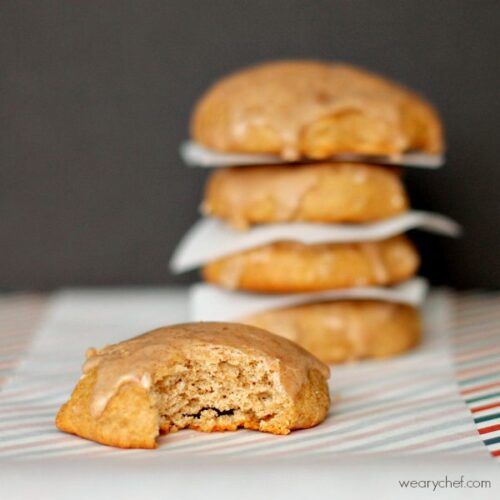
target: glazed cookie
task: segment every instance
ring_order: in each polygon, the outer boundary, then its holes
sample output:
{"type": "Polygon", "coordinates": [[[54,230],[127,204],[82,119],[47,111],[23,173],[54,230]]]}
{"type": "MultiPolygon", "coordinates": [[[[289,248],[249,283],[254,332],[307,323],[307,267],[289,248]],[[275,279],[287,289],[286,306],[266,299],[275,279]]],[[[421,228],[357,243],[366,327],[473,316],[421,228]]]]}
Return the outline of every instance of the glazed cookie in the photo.
{"type": "Polygon", "coordinates": [[[205,265],[202,271],[203,276],[206,281],[226,288],[268,293],[286,293],[316,291],[359,286],[391,285],[410,278],[416,273],[419,263],[418,252],[406,236],[400,235],[386,240],[371,242],[344,244],[319,244],[309,245],[296,242],[279,242],[259,247],[218,259],[205,265]]]}
{"type": "Polygon", "coordinates": [[[288,434],[291,430],[312,427],[325,419],[330,403],[327,382],[330,369],[312,355],[289,340],[252,326],[230,323],[192,323],[162,328],[100,350],[90,349],[83,369],[84,373],[68,402],[61,407],[56,419],[56,425],[60,430],[108,445],[126,448],[154,448],[159,431],[166,433],[188,428],[206,432],[244,428],[279,434],[288,434]]]}
{"type": "Polygon", "coordinates": [[[407,351],[418,344],[421,336],[421,324],[419,312],[410,306],[379,301],[353,300],[338,301],[304,305],[269,311],[244,318],[242,322],[266,329],[296,342],[326,363],[338,363],[366,358],[376,358],[392,356],[407,351]]]}
{"type": "Polygon", "coordinates": [[[242,167],[226,169],[219,169],[212,174],[207,185],[204,201],[202,207],[205,214],[214,216],[230,222],[234,227],[245,228],[253,224],[292,221],[301,221],[331,223],[353,223],[374,221],[396,215],[408,209],[408,198],[397,170],[369,165],[349,163],[323,163],[289,167],[275,166],[242,167]]]}
{"type": "Polygon", "coordinates": [[[205,147],[222,152],[277,154],[286,161],[296,161],[300,159],[324,159],[336,153],[355,153],[381,155],[402,153],[415,150],[430,153],[442,153],[444,148],[442,125],[435,109],[419,95],[396,83],[364,70],[343,64],[298,60],[272,62],[248,68],[224,78],[211,87],[197,104],[192,119],[191,129],[194,140],[205,147]]]}

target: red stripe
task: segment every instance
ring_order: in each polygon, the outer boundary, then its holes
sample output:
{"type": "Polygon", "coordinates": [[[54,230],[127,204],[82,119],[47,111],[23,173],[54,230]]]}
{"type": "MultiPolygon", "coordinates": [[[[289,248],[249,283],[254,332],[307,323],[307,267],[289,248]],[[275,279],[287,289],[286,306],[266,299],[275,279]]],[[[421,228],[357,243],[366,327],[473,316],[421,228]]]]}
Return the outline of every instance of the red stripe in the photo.
{"type": "Polygon", "coordinates": [[[412,400],[394,403],[385,403],[382,401],[370,402],[374,406],[367,409],[354,411],[335,416],[335,423],[339,423],[348,422],[363,417],[381,413],[391,412],[395,410],[410,408],[416,406],[418,407],[426,403],[435,401],[439,401],[453,394],[453,390],[447,390],[431,397],[426,397],[412,400]]]}
{"type": "Polygon", "coordinates": [[[465,395],[473,393],[482,391],[488,389],[500,386],[500,381],[496,382],[494,382],[478,386],[474,386],[466,389],[461,390],[460,393],[463,395],[465,395]]]}
{"type": "Polygon", "coordinates": [[[36,427],[48,428],[48,430],[52,431],[54,423],[54,419],[45,417],[45,420],[41,421],[31,421],[20,424],[13,424],[5,426],[0,426],[0,429],[2,432],[16,430],[28,429],[36,427]]]}
{"type": "Polygon", "coordinates": [[[500,304],[500,296],[490,295],[494,292],[479,293],[476,297],[463,297],[461,294],[453,298],[457,303],[459,315],[459,320],[468,316],[478,315],[482,315],[491,311],[491,309],[500,304]]]}
{"type": "Polygon", "coordinates": [[[494,424],[496,425],[487,426],[489,427],[478,428],[478,432],[481,434],[486,434],[491,432],[500,431],[500,424],[494,424]]]}
{"type": "MultiPolygon", "coordinates": [[[[434,373],[431,374],[423,375],[417,378],[414,377],[413,379],[396,382],[398,383],[384,384],[385,380],[381,381],[380,388],[378,389],[369,389],[365,392],[359,393],[352,396],[344,397],[340,397],[343,404],[357,402],[372,398],[377,395],[386,395],[391,392],[406,386],[408,388],[414,385],[418,385],[428,381],[435,380],[436,377],[434,373]]],[[[338,390],[342,393],[342,388],[338,390]]]]}
{"type": "Polygon", "coordinates": [[[10,368],[16,365],[18,361],[17,359],[11,359],[13,360],[9,360],[2,363],[0,363],[0,369],[5,369],[10,368]]]}
{"type": "MultiPolygon", "coordinates": [[[[301,447],[294,450],[299,453],[316,449],[320,449],[341,443],[348,443],[352,441],[358,441],[373,436],[374,434],[387,432],[391,430],[402,429],[415,422],[422,423],[426,421],[430,423],[436,418],[461,412],[460,408],[453,408],[431,414],[424,414],[405,420],[400,420],[396,423],[391,424],[355,434],[350,434],[346,436],[335,436],[305,447],[301,447]]],[[[439,437],[435,437],[427,441],[399,447],[395,443],[393,449],[399,451],[417,449],[421,447],[426,447],[450,441],[455,441],[465,437],[470,437],[474,435],[474,430],[459,432],[449,435],[439,437]]],[[[338,451],[349,453],[349,449],[345,448],[338,451]]],[[[290,449],[278,454],[285,454],[290,453],[290,449]]]]}
{"type": "MultiPolygon", "coordinates": [[[[51,404],[43,404],[27,406],[22,405],[14,406],[7,408],[2,408],[2,416],[8,413],[29,412],[54,409],[56,412],[58,405],[56,404],[49,403],[51,404]]],[[[0,417],[0,423],[2,420],[0,417]]]]}
{"type": "Polygon", "coordinates": [[[455,355],[455,361],[462,362],[473,359],[479,357],[484,354],[490,355],[492,354],[496,354],[500,353],[500,347],[496,348],[489,347],[487,348],[483,348],[468,352],[463,352],[465,353],[455,355]]]}
{"type": "Polygon", "coordinates": [[[487,410],[493,408],[500,407],[500,402],[495,402],[497,403],[493,403],[486,405],[483,406],[472,408],[469,410],[473,413],[475,413],[480,411],[487,410]]]}
{"type": "Polygon", "coordinates": [[[7,329],[0,325],[1,328],[0,333],[0,341],[3,343],[7,343],[10,339],[10,341],[18,339],[21,340],[27,340],[31,338],[35,327],[38,323],[32,320],[29,324],[24,325],[24,328],[22,328],[22,324],[19,324],[14,328],[7,329]]]}
{"type": "Polygon", "coordinates": [[[456,346],[461,346],[459,345],[465,344],[474,343],[475,341],[489,339],[494,339],[498,337],[498,327],[496,327],[490,331],[488,331],[481,333],[477,333],[470,334],[466,336],[462,336],[458,338],[456,337],[451,340],[452,344],[456,346]]]}
{"type": "Polygon", "coordinates": [[[28,346],[28,342],[22,342],[24,343],[20,343],[8,346],[1,346],[0,344],[0,356],[6,356],[10,354],[21,354],[21,352],[26,350],[28,346]]]}
{"type": "Polygon", "coordinates": [[[461,377],[467,377],[476,375],[487,374],[493,372],[498,371],[499,367],[499,362],[489,364],[481,366],[457,371],[457,375],[461,377]]]}
{"type": "Polygon", "coordinates": [[[459,328],[464,330],[468,329],[472,327],[483,326],[490,324],[494,324],[498,318],[500,313],[496,310],[492,312],[483,312],[469,316],[467,319],[463,318],[459,319],[455,322],[455,326],[459,328]]]}
{"type": "Polygon", "coordinates": [[[22,443],[16,443],[8,446],[0,447],[0,452],[14,451],[14,450],[30,448],[30,447],[35,448],[38,446],[48,445],[63,442],[68,442],[68,435],[62,435],[47,439],[41,439],[37,441],[33,441],[22,443]]]}

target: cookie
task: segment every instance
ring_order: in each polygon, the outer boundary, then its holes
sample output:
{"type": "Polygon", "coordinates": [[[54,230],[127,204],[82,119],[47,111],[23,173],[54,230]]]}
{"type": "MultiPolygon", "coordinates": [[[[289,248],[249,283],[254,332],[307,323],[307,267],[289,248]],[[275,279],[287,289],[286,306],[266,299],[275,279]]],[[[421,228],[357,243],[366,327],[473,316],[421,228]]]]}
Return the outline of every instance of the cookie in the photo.
{"type": "Polygon", "coordinates": [[[267,293],[286,293],[316,291],[361,286],[370,286],[391,285],[410,278],[416,273],[419,263],[419,256],[414,246],[406,236],[400,235],[388,239],[374,242],[306,245],[298,242],[278,242],[230,255],[211,262],[203,267],[202,274],[205,281],[225,288],[267,293]]]}
{"type": "Polygon", "coordinates": [[[309,304],[265,312],[241,319],[242,322],[262,328],[283,336],[297,343],[326,363],[339,363],[367,358],[379,358],[393,356],[409,350],[419,343],[421,335],[421,323],[419,311],[410,306],[380,301],[354,300],[341,300],[330,302],[309,304]]]}
{"type": "Polygon", "coordinates": [[[186,428],[207,432],[244,428],[284,435],[295,429],[312,427],[325,419],[330,403],[327,382],[330,369],[312,355],[289,340],[252,326],[232,323],[191,323],[161,328],[126,341],[97,350],[89,350],[81,378],[68,402],[62,406],[56,418],[56,424],[59,429],[103,444],[125,448],[154,448],[160,431],[166,433],[186,428]]]}
{"type": "Polygon", "coordinates": [[[337,153],[351,153],[381,155],[395,155],[410,151],[419,151],[433,154],[442,153],[444,149],[442,125],[435,109],[421,96],[394,82],[362,69],[349,65],[314,61],[297,60],[272,62],[248,68],[228,76],[217,82],[202,97],[195,108],[192,118],[191,129],[193,139],[205,147],[221,152],[246,153],[262,153],[279,155],[284,161],[296,161],[300,159],[325,159],[337,153]]]}
{"type": "Polygon", "coordinates": [[[327,223],[349,223],[368,222],[383,219],[402,213],[408,209],[408,198],[397,170],[363,164],[337,163],[323,163],[289,167],[273,166],[243,167],[217,170],[211,175],[206,188],[202,209],[205,214],[226,220],[235,228],[245,228],[253,224],[278,222],[299,221],[327,223]]]}

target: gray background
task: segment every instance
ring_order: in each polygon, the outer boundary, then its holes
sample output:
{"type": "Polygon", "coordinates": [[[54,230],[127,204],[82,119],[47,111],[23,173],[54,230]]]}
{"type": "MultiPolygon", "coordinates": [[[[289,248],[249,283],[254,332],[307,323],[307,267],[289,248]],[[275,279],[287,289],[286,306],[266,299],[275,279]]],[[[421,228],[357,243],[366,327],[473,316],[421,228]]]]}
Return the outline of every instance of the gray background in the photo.
{"type": "Polygon", "coordinates": [[[176,147],[187,135],[188,117],[194,101],[210,82],[227,72],[256,61],[285,57],[311,57],[350,61],[389,75],[425,93],[441,110],[446,123],[449,149],[447,167],[437,172],[411,170],[406,178],[415,206],[445,212],[462,222],[467,232],[460,242],[416,234],[425,262],[423,270],[436,283],[447,283],[459,287],[496,287],[500,284],[499,247],[499,201],[500,169],[497,156],[499,67],[498,62],[499,2],[493,1],[256,1],[15,1],[0,2],[1,133],[0,138],[0,289],[51,288],[63,285],[125,284],[183,282],[194,279],[194,274],[174,278],[168,274],[166,262],[178,239],[195,219],[206,172],[181,166],[176,147]]]}

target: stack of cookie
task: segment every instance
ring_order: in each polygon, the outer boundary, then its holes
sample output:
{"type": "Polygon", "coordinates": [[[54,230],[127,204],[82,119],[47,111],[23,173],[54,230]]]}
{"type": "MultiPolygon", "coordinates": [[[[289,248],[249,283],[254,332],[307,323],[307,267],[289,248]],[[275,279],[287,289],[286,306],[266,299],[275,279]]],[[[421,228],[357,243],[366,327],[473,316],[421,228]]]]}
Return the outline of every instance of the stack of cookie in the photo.
{"type": "Polygon", "coordinates": [[[403,231],[420,225],[439,232],[454,232],[457,228],[441,217],[410,211],[400,166],[407,163],[423,166],[439,166],[444,146],[441,122],[432,106],[419,96],[405,88],[366,71],[346,65],[305,61],[285,61],[260,65],[234,74],[216,83],[199,101],[192,119],[192,140],[183,150],[187,162],[220,167],[209,178],[202,206],[204,217],[182,242],[172,261],[173,270],[182,271],[200,264],[206,285],[198,285],[193,296],[195,320],[237,320],[267,329],[295,341],[328,363],[364,358],[388,356],[406,351],[417,344],[422,331],[418,308],[425,286],[415,278],[419,265],[419,254],[403,231]]]}

